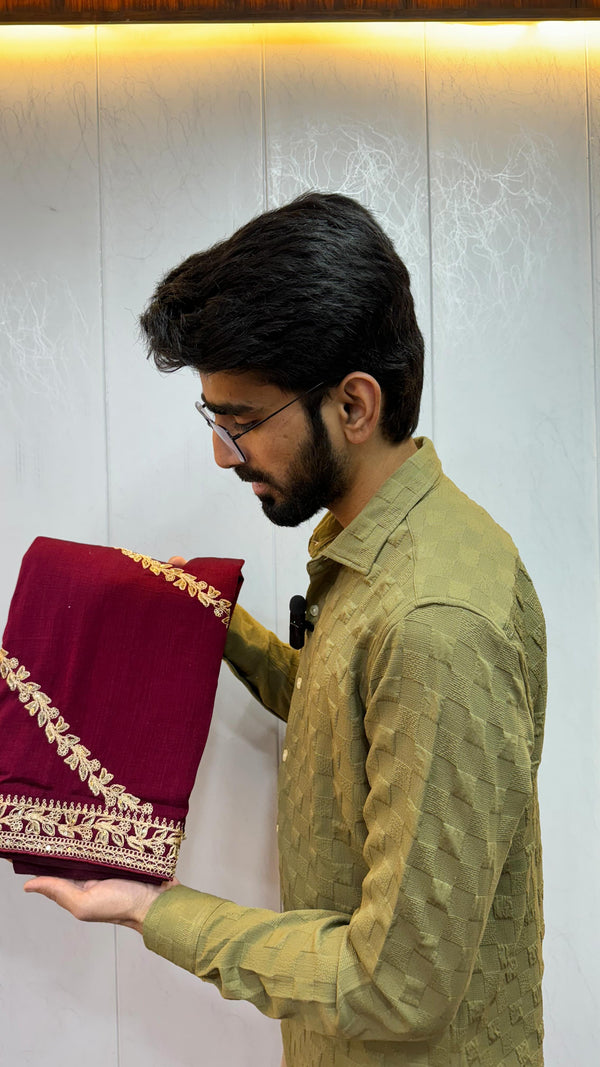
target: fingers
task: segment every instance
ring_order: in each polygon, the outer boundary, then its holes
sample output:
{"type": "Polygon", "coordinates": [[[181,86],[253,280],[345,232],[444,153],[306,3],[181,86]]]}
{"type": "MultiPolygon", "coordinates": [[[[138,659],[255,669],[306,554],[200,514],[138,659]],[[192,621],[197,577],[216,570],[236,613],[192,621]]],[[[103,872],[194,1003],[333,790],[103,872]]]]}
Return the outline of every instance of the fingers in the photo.
{"type": "Polygon", "coordinates": [[[174,556],[169,558],[168,563],[174,566],[181,567],[185,566],[187,561],[182,557],[180,556],[174,556]]]}
{"type": "Polygon", "coordinates": [[[85,908],[86,894],[96,882],[76,882],[65,879],[42,876],[29,881],[23,886],[25,893],[37,893],[46,897],[74,915],[76,918],[85,919],[85,908]]]}
{"type": "Polygon", "coordinates": [[[25,892],[43,895],[63,908],[79,920],[90,922],[108,922],[131,927],[141,932],[144,919],[150,907],[158,895],[179,883],[176,879],[156,885],[121,879],[90,880],[81,882],[65,879],[41,876],[28,881],[24,886],[25,892]]]}

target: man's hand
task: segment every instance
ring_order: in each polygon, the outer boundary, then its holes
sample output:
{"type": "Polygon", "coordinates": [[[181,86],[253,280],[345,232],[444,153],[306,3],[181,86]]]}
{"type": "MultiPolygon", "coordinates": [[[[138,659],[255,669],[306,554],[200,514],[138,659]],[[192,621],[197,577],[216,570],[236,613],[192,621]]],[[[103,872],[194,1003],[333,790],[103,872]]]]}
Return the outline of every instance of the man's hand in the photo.
{"type": "Polygon", "coordinates": [[[174,556],[169,558],[168,563],[173,566],[181,568],[185,566],[187,562],[183,557],[174,556]]]}
{"type": "Polygon", "coordinates": [[[141,933],[145,917],[151,905],[160,894],[180,883],[175,879],[156,885],[122,879],[75,881],[59,878],[41,876],[28,881],[24,886],[25,892],[41,894],[54,901],[78,919],[89,922],[107,922],[130,927],[141,933]]]}

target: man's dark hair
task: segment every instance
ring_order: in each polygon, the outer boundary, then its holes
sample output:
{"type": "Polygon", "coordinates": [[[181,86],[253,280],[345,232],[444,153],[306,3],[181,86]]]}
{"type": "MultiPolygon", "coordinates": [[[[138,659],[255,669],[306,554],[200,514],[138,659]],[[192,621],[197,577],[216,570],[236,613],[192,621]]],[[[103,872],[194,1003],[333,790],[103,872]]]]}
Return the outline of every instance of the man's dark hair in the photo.
{"type": "MultiPolygon", "coordinates": [[[[380,383],[384,399],[381,429],[387,439],[398,443],[411,435],[417,426],[423,377],[424,342],[416,320],[408,272],[389,239],[369,212],[353,199],[340,195],[311,192],[246,224],[229,239],[187,259],[162,279],[140,321],[149,352],[160,370],[173,371],[188,365],[203,373],[226,372],[254,372],[267,382],[298,394],[322,381],[333,387],[352,371],[366,371],[380,383]]],[[[304,398],[305,407],[314,418],[325,391],[304,398]]]]}

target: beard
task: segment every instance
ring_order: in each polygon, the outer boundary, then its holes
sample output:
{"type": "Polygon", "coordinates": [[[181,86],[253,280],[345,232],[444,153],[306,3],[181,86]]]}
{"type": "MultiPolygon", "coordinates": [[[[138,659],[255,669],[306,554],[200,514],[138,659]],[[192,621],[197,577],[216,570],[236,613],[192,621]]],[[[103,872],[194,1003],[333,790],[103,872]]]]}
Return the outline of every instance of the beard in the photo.
{"type": "Polygon", "coordinates": [[[319,411],[312,416],[310,437],[302,444],[288,472],[285,483],[275,482],[269,475],[254,468],[236,467],[235,472],[242,481],[261,482],[277,491],[277,497],[267,492],[259,497],[265,516],[276,525],[294,527],[311,518],[322,508],[329,507],[349,490],[350,478],[347,459],[335,452],[319,411]]]}

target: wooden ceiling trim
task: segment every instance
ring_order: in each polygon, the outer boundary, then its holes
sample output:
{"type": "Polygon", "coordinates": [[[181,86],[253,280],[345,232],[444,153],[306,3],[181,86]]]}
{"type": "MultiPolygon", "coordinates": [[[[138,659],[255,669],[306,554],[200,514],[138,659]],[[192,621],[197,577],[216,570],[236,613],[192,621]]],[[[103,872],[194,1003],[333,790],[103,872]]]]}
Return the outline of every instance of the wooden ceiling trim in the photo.
{"type": "Polygon", "coordinates": [[[590,19],[600,17],[600,0],[474,0],[404,0],[403,4],[394,0],[241,0],[97,0],[0,0],[0,23],[55,23],[59,24],[121,22],[262,22],[394,20],[466,20],[477,21],[571,19],[590,19]]]}

